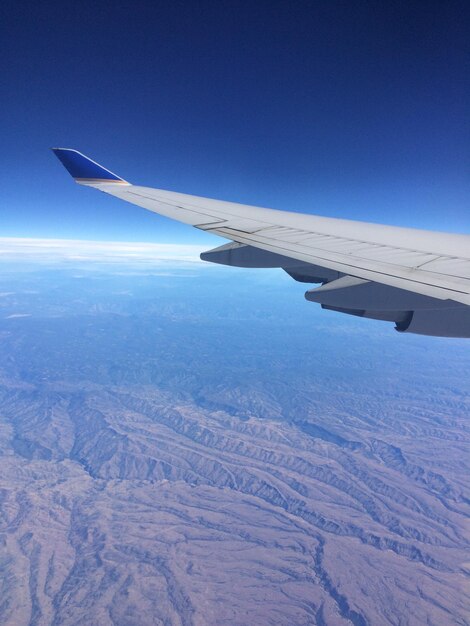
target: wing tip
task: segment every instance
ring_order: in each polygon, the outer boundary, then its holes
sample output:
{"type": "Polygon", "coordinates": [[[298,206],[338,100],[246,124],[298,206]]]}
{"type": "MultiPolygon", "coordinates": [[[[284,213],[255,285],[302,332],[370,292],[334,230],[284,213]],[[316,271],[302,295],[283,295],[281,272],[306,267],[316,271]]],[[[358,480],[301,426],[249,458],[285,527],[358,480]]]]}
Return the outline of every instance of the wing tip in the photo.
{"type": "Polygon", "coordinates": [[[84,184],[114,183],[123,184],[129,184],[129,183],[98,163],[77,150],[73,148],[52,147],[51,149],[62,164],[76,182],[84,184]]]}

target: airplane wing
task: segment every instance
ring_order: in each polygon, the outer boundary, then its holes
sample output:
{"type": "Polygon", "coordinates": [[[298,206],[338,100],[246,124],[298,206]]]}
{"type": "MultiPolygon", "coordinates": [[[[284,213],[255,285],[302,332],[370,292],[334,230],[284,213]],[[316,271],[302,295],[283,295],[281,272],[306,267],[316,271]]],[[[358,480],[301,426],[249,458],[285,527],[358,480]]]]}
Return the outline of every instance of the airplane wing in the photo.
{"type": "Polygon", "coordinates": [[[78,184],[91,187],[154,212],[228,239],[229,243],[201,255],[202,260],[242,267],[281,267],[299,282],[322,284],[305,292],[306,299],[320,304],[324,308],[358,316],[395,322],[396,331],[450,337],[470,337],[470,236],[411,229],[269,209],[133,185],[93,161],[76,150],[54,147],[55,153],[78,184]]]}

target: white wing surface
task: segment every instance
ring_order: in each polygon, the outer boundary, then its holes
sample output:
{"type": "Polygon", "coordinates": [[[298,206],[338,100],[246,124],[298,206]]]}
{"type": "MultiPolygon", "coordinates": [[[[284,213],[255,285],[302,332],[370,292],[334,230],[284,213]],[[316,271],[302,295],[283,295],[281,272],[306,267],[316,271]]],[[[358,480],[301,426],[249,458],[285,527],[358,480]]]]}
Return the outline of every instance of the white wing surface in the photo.
{"type": "Polygon", "coordinates": [[[394,321],[399,331],[442,336],[470,337],[470,236],[403,228],[289,212],[256,207],[134,185],[128,183],[75,150],[54,148],[55,153],[78,183],[89,186],[159,214],[221,236],[233,242],[201,255],[204,260],[243,267],[282,267],[297,280],[313,283],[320,282],[322,286],[307,291],[306,298],[327,308],[365,317],[394,321]]]}

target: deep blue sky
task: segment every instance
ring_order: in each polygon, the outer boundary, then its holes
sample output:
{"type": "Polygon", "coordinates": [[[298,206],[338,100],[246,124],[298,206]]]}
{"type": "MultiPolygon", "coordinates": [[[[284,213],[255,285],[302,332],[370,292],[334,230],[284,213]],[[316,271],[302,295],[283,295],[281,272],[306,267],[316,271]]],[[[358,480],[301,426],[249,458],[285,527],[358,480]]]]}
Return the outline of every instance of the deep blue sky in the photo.
{"type": "Polygon", "coordinates": [[[132,182],[265,206],[420,227],[470,232],[469,184],[470,6],[469,2],[364,2],[187,1],[149,2],[3,2],[0,10],[1,106],[1,235],[184,242],[205,240],[209,236],[74,185],[47,148],[56,145],[77,148],[132,182]]]}

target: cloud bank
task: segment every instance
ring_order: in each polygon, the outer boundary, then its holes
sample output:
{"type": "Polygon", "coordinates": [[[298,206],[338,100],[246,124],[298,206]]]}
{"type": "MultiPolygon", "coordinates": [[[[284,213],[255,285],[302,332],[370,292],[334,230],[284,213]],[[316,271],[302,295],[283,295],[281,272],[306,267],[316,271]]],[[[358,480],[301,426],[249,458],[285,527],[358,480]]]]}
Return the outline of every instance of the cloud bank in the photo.
{"type": "Polygon", "coordinates": [[[83,240],[53,239],[22,238],[0,238],[0,261],[31,261],[46,262],[81,262],[118,263],[145,265],[162,265],[170,261],[179,265],[202,265],[198,255],[204,250],[201,246],[159,243],[93,241],[83,240]]]}

